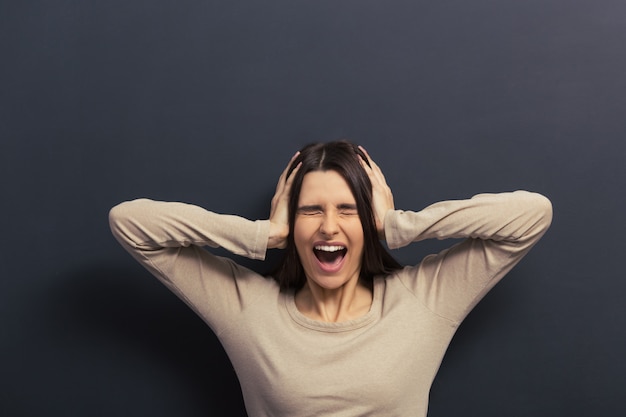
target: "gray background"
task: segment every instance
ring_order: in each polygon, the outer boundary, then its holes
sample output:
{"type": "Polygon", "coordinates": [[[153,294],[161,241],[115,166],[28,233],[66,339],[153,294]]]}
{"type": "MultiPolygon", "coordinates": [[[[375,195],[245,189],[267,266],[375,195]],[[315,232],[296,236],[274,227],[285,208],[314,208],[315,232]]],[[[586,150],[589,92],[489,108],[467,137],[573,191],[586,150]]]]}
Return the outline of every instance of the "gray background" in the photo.
{"type": "MultiPolygon", "coordinates": [[[[432,390],[430,416],[623,416],[625,378],[624,237],[626,135],[626,3],[622,0],[440,1],[436,2],[351,0],[282,1],[116,0],[27,0],[0,3],[0,167],[2,178],[0,289],[0,414],[8,416],[241,416],[244,412],[237,382],[225,354],[208,328],[184,305],[131,259],[112,239],[107,224],[108,209],[120,201],[142,196],[195,203],[216,211],[266,219],[276,179],[294,151],[309,142],[348,138],[364,145],[385,172],[399,208],[417,210],[439,199],[466,198],[477,192],[527,189],[543,193],[553,200],[555,216],[552,228],[530,255],[472,312],[454,339],[432,390]]],[[[401,261],[414,263],[451,242],[424,242],[394,253],[401,261]]],[[[268,265],[237,259],[262,272],[268,265]]]]}

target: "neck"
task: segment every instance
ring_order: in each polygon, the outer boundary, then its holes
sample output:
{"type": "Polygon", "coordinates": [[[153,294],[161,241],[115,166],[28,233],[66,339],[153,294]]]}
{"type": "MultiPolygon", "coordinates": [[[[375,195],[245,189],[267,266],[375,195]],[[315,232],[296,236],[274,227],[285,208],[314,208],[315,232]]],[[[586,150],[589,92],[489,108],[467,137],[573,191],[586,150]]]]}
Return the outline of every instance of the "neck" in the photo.
{"type": "Polygon", "coordinates": [[[333,289],[327,289],[319,286],[314,283],[308,281],[305,285],[296,295],[295,301],[298,309],[302,314],[314,320],[329,322],[341,322],[355,319],[364,315],[369,311],[372,303],[372,289],[358,281],[353,283],[349,282],[339,288],[333,289]]]}

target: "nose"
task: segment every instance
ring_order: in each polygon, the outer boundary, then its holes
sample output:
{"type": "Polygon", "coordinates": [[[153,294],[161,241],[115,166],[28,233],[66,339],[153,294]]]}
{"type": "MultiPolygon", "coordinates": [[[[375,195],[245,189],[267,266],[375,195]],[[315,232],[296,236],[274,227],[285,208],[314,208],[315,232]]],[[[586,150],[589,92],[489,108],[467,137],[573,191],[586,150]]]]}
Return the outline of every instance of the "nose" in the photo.
{"type": "Polygon", "coordinates": [[[320,233],[326,236],[332,236],[336,235],[339,231],[338,222],[335,214],[331,213],[328,213],[323,216],[320,226],[320,233]]]}

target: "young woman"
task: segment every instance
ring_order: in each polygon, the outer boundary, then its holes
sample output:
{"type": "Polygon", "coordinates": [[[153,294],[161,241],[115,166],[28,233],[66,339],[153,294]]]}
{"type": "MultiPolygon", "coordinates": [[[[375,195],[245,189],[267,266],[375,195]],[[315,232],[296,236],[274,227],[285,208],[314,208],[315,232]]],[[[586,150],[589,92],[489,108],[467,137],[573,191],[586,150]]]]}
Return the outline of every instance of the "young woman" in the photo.
{"type": "Polygon", "coordinates": [[[342,141],[307,146],[295,155],[279,179],[268,220],[251,221],[237,216],[217,214],[189,204],[143,200],[122,203],[110,211],[111,230],[123,246],[140,262],[199,314],[218,336],[234,365],[241,387],[249,416],[426,416],[430,387],[452,336],[469,311],[538,241],[552,222],[551,202],[541,195],[523,191],[498,194],[481,194],[467,200],[439,202],[417,212],[396,210],[384,175],[363,148],[342,141]],[[401,267],[386,251],[379,240],[383,238],[391,249],[429,238],[465,238],[461,242],[412,266],[401,267]],[[285,248],[285,256],[271,277],[264,277],[228,259],[212,255],[204,246],[225,248],[233,253],[262,260],[269,248],[285,248]]]}

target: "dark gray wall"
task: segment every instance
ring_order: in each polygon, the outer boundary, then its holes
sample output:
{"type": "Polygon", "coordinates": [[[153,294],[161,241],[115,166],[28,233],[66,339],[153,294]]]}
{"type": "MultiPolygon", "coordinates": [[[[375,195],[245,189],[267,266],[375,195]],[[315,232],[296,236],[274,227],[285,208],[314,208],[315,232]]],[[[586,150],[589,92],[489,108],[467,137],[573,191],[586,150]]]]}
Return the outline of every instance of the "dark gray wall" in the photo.
{"type": "MultiPolygon", "coordinates": [[[[623,395],[626,384],[623,251],[626,143],[626,3],[621,0],[445,1],[223,1],[55,0],[0,3],[0,168],[2,176],[0,291],[0,414],[10,416],[242,416],[240,391],[228,360],[212,333],[193,313],[130,259],[110,236],[107,221],[108,208],[123,200],[143,196],[196,203],[217,211],[265,219],[277,177],[293,152],[306,142],[346,137],[365,145],[387,175],[399,208],[416,210],[439,199],[468,197],[477,192],[528,189],[546,194],[554,201],[554,226],[530,255],[473,311],[456,336],[433,387],[430,416],[624,416],[623,395]]],[[[404,262],[414,262],[443,244],[429,241],[395,253],[404,262]]],[[[263,263],[247,263],[262,271],[263,263]]]]}

